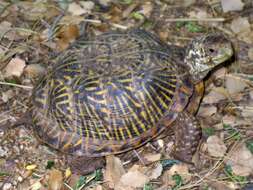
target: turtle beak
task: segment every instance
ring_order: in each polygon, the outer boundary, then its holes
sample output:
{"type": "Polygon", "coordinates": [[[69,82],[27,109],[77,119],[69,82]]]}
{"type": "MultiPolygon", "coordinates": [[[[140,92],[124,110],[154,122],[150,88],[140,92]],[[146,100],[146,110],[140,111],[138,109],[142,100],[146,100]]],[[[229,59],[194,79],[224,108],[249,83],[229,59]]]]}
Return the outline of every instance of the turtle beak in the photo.
{"type": "Polygon", "coordinates": [[[231,44],[229,47],[224,47],[219,49],[217,54],[218,55],[212,58],[212,62],[216,65],[217,65],[226,61],[232,57],[233,55],[233,49],[231,44]]]}

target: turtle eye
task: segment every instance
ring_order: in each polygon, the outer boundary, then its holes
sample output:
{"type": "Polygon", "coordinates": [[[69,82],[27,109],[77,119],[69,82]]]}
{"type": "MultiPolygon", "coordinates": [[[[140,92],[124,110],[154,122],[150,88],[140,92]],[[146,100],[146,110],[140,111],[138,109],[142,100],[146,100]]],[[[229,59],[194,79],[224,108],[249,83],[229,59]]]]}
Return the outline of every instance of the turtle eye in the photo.
{"type": "Polygon", "coordinates": [[[214,53],[216,51],[212,48],[210,48],[209,51],[210,53],[214,53]]]}

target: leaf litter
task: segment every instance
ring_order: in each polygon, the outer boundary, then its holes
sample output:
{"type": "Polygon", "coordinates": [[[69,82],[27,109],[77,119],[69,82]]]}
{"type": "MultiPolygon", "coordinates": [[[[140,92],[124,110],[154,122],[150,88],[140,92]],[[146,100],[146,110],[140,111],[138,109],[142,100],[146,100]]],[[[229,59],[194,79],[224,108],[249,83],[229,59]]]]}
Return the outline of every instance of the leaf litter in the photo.
{"type": "Polygon", "coordinates": [[[206,82],[206,91],[197,116],[203,126],[203,141],[199,148],[197,158],[199,167],[194,167],[171,159],[167,148],[173,139],[170,135],[156,141],[158,146],[146,146],[138,150],[139,156],[146,164],[135,158],[136,162],[122,155],[107,157],[107,166],[103,169],[86,176],[80,176],[73,173],[65,163],[64,156],[44,146],[37,145],[33,136],[22,129],[12,130],[7,132],[0,129],[1,140],[0,147],[0,153],[3,153],[0,159],[0,188],[5,189],[32,189],[36,190],[45,189],[76,189],[84,188],[98,190],[111,188],[124,190],[131,189],[192,189],[196,187],[204,189],[214,188],[219,189],[243,189],[249,181],[252,181],[252,140],[253,106],[252,101],[253,51],[252,12],[252,2],[237,0],[204,1],[200,4],[196,1],[157,1],[145,0],[141,2],[137,1],[100,1],[61,1],[57,2],[47,1],[26,2],[22,1],[0,2],[0,34],[1,39],[0,50],[0,125],[10,118],[18,119],[25,112],[31,92],[30,87],[46,72],[46,68],[52,66],[55,55],[68,47],[82,32],[83,23],[88,24],[87,35],[98,34],[105,31],[135,27],[140,27],[156,33],[161,36],[163,41],[183,45],[187,43],[193,37],[212,31],[224,32],[232,41],[235,47],[236,57],[235,61],[225,69],[221,69],[214,73],[206,82]],[[47,168],[49,159],[55,163],[47,168]],[[15,109],[21,106],[22,109],[15,109]]]}

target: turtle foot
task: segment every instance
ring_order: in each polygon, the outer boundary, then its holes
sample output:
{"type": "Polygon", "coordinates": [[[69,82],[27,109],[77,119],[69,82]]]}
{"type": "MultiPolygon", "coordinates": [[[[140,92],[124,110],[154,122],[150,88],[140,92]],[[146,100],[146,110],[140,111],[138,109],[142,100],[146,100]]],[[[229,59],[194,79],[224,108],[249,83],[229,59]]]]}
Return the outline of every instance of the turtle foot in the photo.
{"type": "Polygon", "coordinates": [[[70,158],[69,161],[68,159],[70,167],[74,174],[75,173],[81,175],[86,175],[93,172],[97,169],[103,168],[105,164],[105,160],[104,157],[96,157],[98,158],[91,157],[87,157],[82,156],[78,157],[70,158]]]}

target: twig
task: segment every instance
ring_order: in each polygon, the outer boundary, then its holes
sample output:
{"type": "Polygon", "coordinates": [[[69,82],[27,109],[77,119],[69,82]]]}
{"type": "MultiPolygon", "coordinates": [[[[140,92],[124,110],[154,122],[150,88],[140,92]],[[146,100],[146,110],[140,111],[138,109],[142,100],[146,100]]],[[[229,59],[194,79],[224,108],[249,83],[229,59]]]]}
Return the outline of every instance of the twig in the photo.
{"type": "Polygon", "coordinates": [[[32,86],[28,86],[16,84],[11,83],[7,82],[0,81],[1,86],[2,85],[5,85],[17,87],[25,89],[33,89],[33,87],[32,86]]]}
{"type": "Polygon", "coordinates": [[[168,22],[175,22],[182,21],[180,22],[186,21],[184,22],[191,21],[198,21],[213,22],[224,22],[225,20],[225,18],[169,18],[165,20],[168,22]]]}
{"type": "MultiPolygon", "coordinates": [[[[87,22],[98,24],[102,24],[102,21],[101,20],[93,19],[85,19],[82,21],[87,22]]],[[[109,23],[110,25],[116,28],[122,29],[125,30],[129,27],[122,25],[114,23],[109,23]]]]}

